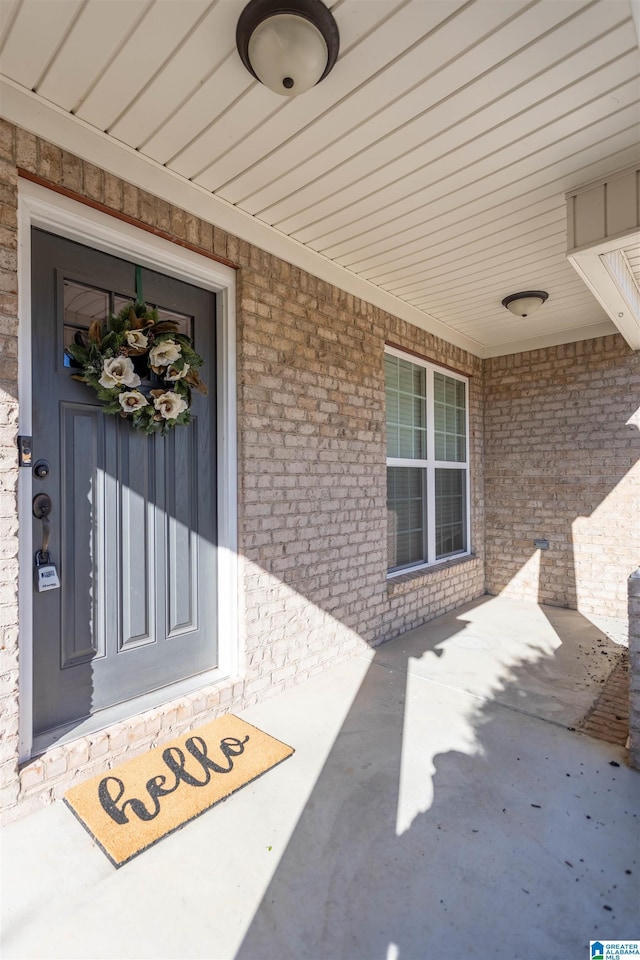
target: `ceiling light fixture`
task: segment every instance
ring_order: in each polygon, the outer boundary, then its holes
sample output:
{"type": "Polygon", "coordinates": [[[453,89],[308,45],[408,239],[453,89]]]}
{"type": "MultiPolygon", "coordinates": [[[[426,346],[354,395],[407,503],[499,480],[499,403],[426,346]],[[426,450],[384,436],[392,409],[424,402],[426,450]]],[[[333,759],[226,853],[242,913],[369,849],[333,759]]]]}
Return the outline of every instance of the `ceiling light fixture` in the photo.
{"type": "Polygon", "coordinates": [[[508,296],[502,300],[502,305],[510,311],[513,315],[520,317],[526,317],[534,313],[548,298],[549,294],[544,291],[524,291],[508,296]]]}
{"type": "Polygon", "coordinates": [[[237,24],[236,41],[239,54],[249,72],[272,91],[285,96],[295,96],[306,91],[326,77],[335,64],[339,49],[339,33],[334,17],[320,0],[251,0],[242,12],[237,24]]]}

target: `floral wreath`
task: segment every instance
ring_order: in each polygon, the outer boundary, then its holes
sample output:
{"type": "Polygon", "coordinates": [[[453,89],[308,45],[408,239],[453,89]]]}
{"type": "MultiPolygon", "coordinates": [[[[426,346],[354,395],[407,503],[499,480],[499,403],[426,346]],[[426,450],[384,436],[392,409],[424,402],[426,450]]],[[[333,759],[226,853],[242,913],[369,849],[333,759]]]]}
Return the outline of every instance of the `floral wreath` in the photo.
{"type": "Polygon", "coordinates": [[[140,301],[127,304],[117,315],[111,314],[105,322],[93,320],[86,333],[79,331],[65,351],[83,371],[73,377],[95,388],[106,413],[117,414],[133,423],[133,427],[149,435],[158,432],[163,436],[178,424],[187,424],[191,418],[191,391],[193,387],[204,394],[208,392],[197,371],[204,361],[195,351],[190,338],[177,332],[178,322],[166,319],[158,320],[158,310],[149,308],[140,301]]]}

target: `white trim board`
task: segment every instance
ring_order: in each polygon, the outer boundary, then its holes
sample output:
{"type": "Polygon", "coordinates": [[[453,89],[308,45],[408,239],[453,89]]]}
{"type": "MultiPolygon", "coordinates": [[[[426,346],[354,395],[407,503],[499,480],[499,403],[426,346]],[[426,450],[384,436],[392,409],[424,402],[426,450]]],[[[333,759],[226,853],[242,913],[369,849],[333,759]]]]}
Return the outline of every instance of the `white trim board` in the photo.
{"type": "MultiPolygon", "coordinates": [[[[212,291],[217,295],[218,353],[218,514],[218,618],[219,666],[203,678],[203,684],[237,675],[240,668],[239,627],[237,609],[238,573],[237,550],[236,329],[236,276],[234,270],[26,180],[20,180],[18,192],[19,392],[19,434],[28,436],[32,433],[31,378],[31,227],[39,227],[64,237],[151,268],[212,291]]],[[[20,650],[20,761],[28,760],[32,751],[32,642],[33,548],[31,532],[32,473],[28,468],[19,470],[18,507],[20,522],[19,566],[20,650]]],[[[158,704],[177,695],[177,688],[167,687],[158,692],[158,704]]],[[[110,722],[109,711],[104,711],[105,724],[110,722]]]]}
{"type": "Polygon", "coordinates": [[[631,231],[622,235],[602,240],[586,247],[570,250],[567,255],[569,261],[607,313],[619,331],[633,350],[640,350],[640,294],[637,284],[624,253],[625,249],[640,248],[640,231],[631,231]]]}
{"type": "Polygon", "coordinates": [[[7,120],[184,210],[207,221],[240,238],[387,312],[479,357],[486,354],[481,344],[360,277],[296,240],[284,234],[138,152],[103,133],[82,120],[51,104],[46,103],[36,95],[4,77],[0,79],[0,112],[7,120]]]}

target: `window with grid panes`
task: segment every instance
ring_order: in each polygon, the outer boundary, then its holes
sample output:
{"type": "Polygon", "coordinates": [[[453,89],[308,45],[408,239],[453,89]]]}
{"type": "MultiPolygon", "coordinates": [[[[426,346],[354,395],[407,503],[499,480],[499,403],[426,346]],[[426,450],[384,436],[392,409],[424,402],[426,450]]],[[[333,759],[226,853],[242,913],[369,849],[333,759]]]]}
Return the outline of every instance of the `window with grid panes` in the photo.
{"type": "Polygon", "coordinates": [[[468,460],[468,379],[389,347],[385,351],[386,415],[387,431],[387,523],[388,569],[391,574],[431,564],[469,551],[468,510],[469,473],[468,460]]]}

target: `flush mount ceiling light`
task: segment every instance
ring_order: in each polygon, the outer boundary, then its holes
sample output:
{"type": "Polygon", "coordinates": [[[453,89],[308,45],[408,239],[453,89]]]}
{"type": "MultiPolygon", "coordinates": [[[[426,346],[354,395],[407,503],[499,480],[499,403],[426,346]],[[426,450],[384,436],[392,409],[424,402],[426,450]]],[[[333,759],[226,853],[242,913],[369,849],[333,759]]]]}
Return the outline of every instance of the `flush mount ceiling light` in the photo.
{"type": "Polygon", "coordinates": [[[548,298],[548,293],[544,291],[524,291],[509,296],[502,300],[502,304],[506,308],[513,314],[519,317],[526,317],[534,313],[548,298]]]}
{"type": "Polygon", "coordinates": [[[243,63],[250,73],[271,90],[285,96],[295,96],[309,89],[328,75],[336,61],[339,48],[339,34],[335,19],[321,0],[250,0],[238,19],[236,35],[237,48],[243,63]]]}

